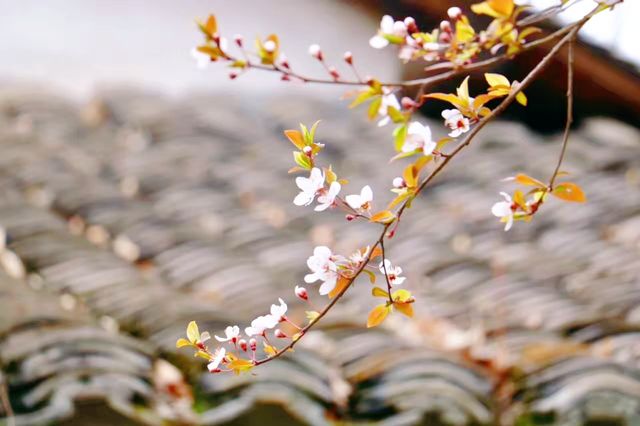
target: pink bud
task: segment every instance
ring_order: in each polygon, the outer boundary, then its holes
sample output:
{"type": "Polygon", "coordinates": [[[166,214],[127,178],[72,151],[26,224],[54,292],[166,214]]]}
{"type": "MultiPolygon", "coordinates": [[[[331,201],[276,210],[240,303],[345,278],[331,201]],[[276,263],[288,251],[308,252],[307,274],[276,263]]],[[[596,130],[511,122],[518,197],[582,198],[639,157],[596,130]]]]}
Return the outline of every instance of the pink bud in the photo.
{"type": "Polygon", "coordinates": [[[452,41],[452,37],[451,33],[447,32],[442,32],[439,36],[439,42],[444,43],[449,43],[452,41]]]}
{"type": "Polygon", "coordinates": [[[268,40],[264,42],[263,46],[265,51],[272,53],[276,50],[277,46],[275,42],[272,40],[268,40]]]}
{"type": "Polygon", "coordinates": [[[257,342],[255,338],[251,338],[249,341],[249,344],[251,351],[256,351],[257,347],[257,342]]]}
{"type": "Polygon", "coordinates": [[[312,154],[313,150],[310,146],[305,146],[302,151],[305,155],[310,156],[312,154]]]}
{"type": "Polygon", "coordinates": [[[238,344],[242,351],[246,352],[247,350],[247,341],[244,339],[240,339],[238,342],[238,344]]]}
{"type": "Polygon", "coordinates": [[[308,299],[308,293],[306,289],[307,288],[296,286],[295,289],[295,295],[302,300],[307,301],[308,299]]]}
{"type": "Polygon", "coordinates": [[[338,80],[340,77],[340,75],[336,68],[332,66],[330,66],[329,69],[329,74],[336,80],[338,80]]]}
{"type": "Polygon", "coordinates": [[[452,31],[452,27],[450,22],[446,20],[442,20],[444,21],[441,21],[439,26],[441,31],[448,33],[451,33],[452,31]]]}
{"type": "Polygon", "coordinates": [[[343,57],[346,63],[350,65],[354,64],[353,63],[353,56],[352,52],[348,51],[346,52],[345,52],[343,57]]]}
{"type": "Polygon", "coordinates": [[[393,179],[393,186],[396,188],[402,188],[406,186],[406,184],[403,178],[401,177],[397,177],[393,179]]]}
{"type": "Polygon", "coordinates": [[[236,79],[238,76],[238,74],[234,72],[230,72],[229,74],[229,78],[232,80],[236,79]]]}
{"type": "Polygon", "coordinates": [[[447,16],[448,15],[450,19],[455,20],[459,19],[462,15],[462,12],[460,8],[458,7],[450,7],[447,12],[447,16]]]}
{"type": "Polygon", "coordinates": [[[288,337],[282,330],[278,329],[276,329],[274,333],[275,337],[280,338],[286,338],[288,337]]]}
{"type": "Polygon", "coordinates": [[[242,47],[243,45],[244,39],[242,35],[238,34],[237,34],[235,35],[234,36],[234,40],[237,46],[242,47]]]}
{"type": "Polygon", "coordinates": [[[310,44],[308,51],[311,56],[321,61],[323,60],[323,54],[319,45],[317,44],[312,44],[311,46],[310,44]]]}
{"type": "Polygon", "coordinates": [[[404,19],[404,23],[406,27],[409,34],[412,34],[418,31],[418,30],[415,19],[412,17],[407,17],[404,19]]]}
{"type": "Polygon", "coordinates": [[[282,81],[290,81],[290,79],[289,75],[285,74],[283,74],[281,78],[282,81]]]}
{"type": "Polygon", "coordinates": [[[418,106],[418,105],[414,100],[409,97],[406,97],[406,96],[401,99],[401,104],[402,108],[407,109],[412,109],[418,106]]]}
{"type": "Polygon", "coordinates": [[[355,219],[355,216],[351,214],[347,214],[345,217],[347,221],[351,221],[355,219]]]}

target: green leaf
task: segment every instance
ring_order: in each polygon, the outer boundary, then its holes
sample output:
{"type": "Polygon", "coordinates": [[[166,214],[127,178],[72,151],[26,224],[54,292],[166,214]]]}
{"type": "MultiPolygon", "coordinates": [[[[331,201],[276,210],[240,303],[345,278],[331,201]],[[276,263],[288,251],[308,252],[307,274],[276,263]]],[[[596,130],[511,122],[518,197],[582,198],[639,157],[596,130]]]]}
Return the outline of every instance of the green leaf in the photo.
{"type": "Polygon", "coordinates": [[[306,155],[303,153],[299,151],[294,151],[293,154],[295,162],[301,167],[306,170],[310,170],[312,168],[312,164],[310,158],[306,155]]]}
{"type": "Polygon", "coordinates": [[[396,128],[393,133],[394,137],[394,145],[395,149],[397,152],[401,152],[407,135],[407,125],[405,124],[401,126],[396,128]]]}

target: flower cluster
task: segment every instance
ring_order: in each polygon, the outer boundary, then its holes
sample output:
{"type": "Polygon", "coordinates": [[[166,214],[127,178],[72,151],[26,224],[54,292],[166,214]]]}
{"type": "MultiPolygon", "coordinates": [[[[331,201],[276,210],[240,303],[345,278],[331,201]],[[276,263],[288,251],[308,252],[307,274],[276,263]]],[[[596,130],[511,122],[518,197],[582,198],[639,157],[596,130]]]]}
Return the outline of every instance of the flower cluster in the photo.
{"type": "MultiPolygon", "coordinates": [[[[556,185],[543,183],[539,180],[523,174],[519,174],[513,177],[506,178],[505,181],[513,181],[521,185],[534,188],[525,193],[520,190],[516,190],[512,196],[504,192],[499,192],[504,200],[495,203],[491,210],[493,215],[499,218],[501,222],[505,223],[505,231],[511,229],[514,221],[530,221],[548,197],[549,194],[564,201],[581,203],[586,201],[586,197],[583,191],[577,184],[570,182],[559,183],[556,185]]],[[[566,172],[559,172],[554,175],[554,177],[566,175],[566,172]]]]}

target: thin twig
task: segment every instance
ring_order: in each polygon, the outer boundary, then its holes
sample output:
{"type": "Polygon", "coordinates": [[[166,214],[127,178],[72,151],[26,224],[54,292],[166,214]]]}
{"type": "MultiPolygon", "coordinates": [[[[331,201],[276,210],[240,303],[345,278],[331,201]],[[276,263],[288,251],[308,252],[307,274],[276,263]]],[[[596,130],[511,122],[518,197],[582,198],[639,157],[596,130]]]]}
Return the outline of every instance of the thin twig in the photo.
{"type": "Polygon", "coordinates": [[[382,260],[383,270],[385,277],[387,288],[388,299],[391,304],[393,304],[393,300],[391,294],[392,286],[389,279],[388,272],[386,268],[386,256],[384,244],[384,239],[382,239],[381,241],[380,239],[380,244],[382,255],[382,260]]]}
{"type": "Polygon", "coordinates": [[[566,151],[568,144],[571,125],[573,121],[573,86],[574,78],[573,74],[574,64],[574,41],[573,39],[568,43],[567,88],[566,96],[567,98],[567,105],[566,120],[561,150],[557,164],[549,182],[549,190],[553,190],[553,186],[560,170],[566,151]]]}

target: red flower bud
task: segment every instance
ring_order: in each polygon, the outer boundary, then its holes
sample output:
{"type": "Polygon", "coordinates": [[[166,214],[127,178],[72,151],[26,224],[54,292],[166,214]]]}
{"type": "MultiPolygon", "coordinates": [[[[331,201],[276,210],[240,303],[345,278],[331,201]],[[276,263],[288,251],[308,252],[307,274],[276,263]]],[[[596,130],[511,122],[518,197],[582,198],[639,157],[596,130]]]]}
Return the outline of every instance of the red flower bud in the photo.
{"type": "Polygon", "coordinates": [[[296,286],[295,288],[295,292],[296,296],[302,300],[307,301],[308,299],[308,293],[306,289],[307,288],[296,286]]]}
{"type": "Polygon", "coordinates": [[[238,34],[234,36],[234,40],[237,46],[241,47],[243,46],[243,42],[244,40],[242,35],[238,34]]]}
{"type": "Polygon", "coordinates": [[[288,337],[282,330],[278,329],[276,329],[274,333],[275,337],[280,338],[286,338],[288,337]]]}
{"type": "Polygon", "coordinates": [[[257,347],[257,342],[255,338],[251,338],[249,341],[249,344],[251,351],[256,351],[257,347]]]}
{"type": "Polygon", "coordinates": [[[245,339],[240,339],[238,343],[242,351],[246,352],[248,347],[247,342],[245,339]]]}
{"type": "Polygon", "coordinates": [[[345,217],[347,221],[351,221],[355,219],[355,216],[351,214],[347,214],[345,217]]]}
{"type": "Polygon", "coordinates": [[[330,68],[329,66],[329,72],[332,77],[336,80],[337,80],[340,78],[340,74],[339,73],[335,67],[331,66],[330,68]]]}
{"type": "Polygon", "coordinates": [[[348,51],[346,52],[345,52],[343,57],[346,63],[350,65],[354,64],[353,63],[353,56],[352,52],[348,51]]]}

